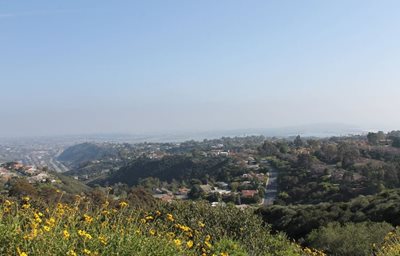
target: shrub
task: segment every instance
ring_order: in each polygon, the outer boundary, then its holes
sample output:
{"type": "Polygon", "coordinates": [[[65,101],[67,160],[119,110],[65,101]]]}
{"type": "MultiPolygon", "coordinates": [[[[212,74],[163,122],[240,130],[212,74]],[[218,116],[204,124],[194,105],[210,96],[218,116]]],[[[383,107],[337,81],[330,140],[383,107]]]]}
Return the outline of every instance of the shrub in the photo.
{"type": "Polygon", "coordinates": [[[394,228],[390,224],[384,223],[362,222],[364,223],[348,223],[344,225],[340,225],[339,223],[330,223],[326,226],[313,231],[307,236],[307,241],[314,247],[325,251],[330,255],[345,256],[349,255],[356,256],[367,256],[372,254],[373,250],[373,244],[378,244],[382,242],[386,234],[394,228]]]}
{"type": "Polygon", "coordinates": [[[53,206],[47,205],[42,201],[35,201],[27,197],[14,201],[6,199],[0,205],[0,255],[17,255],[21,256],[32,255],[92,255],[183,255],[187,256],[202,255],[216,255],[220,256],[231,255],[283,255],[287,256],[308,255],[323,255],[322,253],[304,250],[297,245],[291,242],[282,234],[272,235],[268,226],[264,226],[262,220],[251,211],[242,211],[232,206],[214,208],[203,202],[180,202],[168,204],[161,203],[140,208],[131,208],[126,201],[110,203],[106,201],[100,205],[96,205],[84,198],[78,196],[73,204],[59,203],[53,206]]]}

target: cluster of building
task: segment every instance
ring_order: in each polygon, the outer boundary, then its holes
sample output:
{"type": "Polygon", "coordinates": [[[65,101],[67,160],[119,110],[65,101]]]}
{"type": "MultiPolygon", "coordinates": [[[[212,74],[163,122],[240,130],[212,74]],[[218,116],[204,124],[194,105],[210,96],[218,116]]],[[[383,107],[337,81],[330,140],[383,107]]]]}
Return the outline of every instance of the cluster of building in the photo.
{"type": "Polygon", "coordinates": [[[190,191],[191,190],[185,187],[181,187],[183,188],[179,188],[177,192],[175,192],[175,193],[167,189],[163,188],[159,189],[160,188],[156,188],[154,191],[153,197],[154,197],[166,202],[170,202],[175,199],[176,200],[185,200],[189,198],[188,195],[188,194],[190,191]]]}
{"type": "Polygon", "coordinates": [[[20,162],[10,162],[6,163],[0,163],[0,180],[6,182],[13,178],[23,177],[27,179],[29,183],[48,182],[52,183],[56,182],[55,178],[49,173],[46,170],[40,169],[32,165],[25,165],[20,162]]]}
{"type": "MultiPolygon", "coordinates": [[[[222,198],[227,198],[233,195],[237,197],[239,201],[238,206],[243,208],[246,204],[246,202],[257,203],[259,199],[259,190],[255,189],[246,189],[236,192],[231,191],[227,183],[223,182],[217,182],[217,186],[213,186],[209,184],[199,185],[201,191],[206,198],[211,195],[218,195],[222,198]],[[243,201],[243,203],[240,202],[243,201]]],[[[166,202],[170,202],[174,200],[185,200],[189,199],[189,195],[190,189],[186,187],[181,187],[178,191],[174,192],[164,188],[158,189],[160,188],[155,189],[154,192],[153,197],[161,200],[166,202]]],[[[224,205],[226,200],[219,200],[217,201],[210,202],[212,206],[224,205]]]]}

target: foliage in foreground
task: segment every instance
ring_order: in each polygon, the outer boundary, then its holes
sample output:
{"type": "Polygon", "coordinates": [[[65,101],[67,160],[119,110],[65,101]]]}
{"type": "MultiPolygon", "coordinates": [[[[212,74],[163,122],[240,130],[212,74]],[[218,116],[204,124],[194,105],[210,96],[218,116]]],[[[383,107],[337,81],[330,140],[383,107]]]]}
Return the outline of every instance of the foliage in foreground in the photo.
{"type": "Polygon", "coordinates": [[[398,228],[394,231],[388,233],[383,244],[377,251],[376,255],[379,256],[396,256],[400,255],[400,228],[398,228]]]}
{"type": "Polygon", "coordinates": [[[304,238],[313,230],[327,225],[332,222],[338,222],[342,225],[349,222],[354,222],[354,223],[370,221],[377,222],[386,222],[394,226],[400,226],[400,188],[393,190],[388,190],[373,196],[361,196],[354,199],[349,202],[331,203],[323,203],[315,205],[292,205],[286,206],[276,205],[263,209],[259,209],[259,214],[263,217],[264,221],[270,224],[274,230],[285,232],[290,237],[296,239],[304,238]]]}
{"type": "Polygon", "coordinates": [[[98,206],[78,196],[73,204],[59,203],[53,206],[47,206],[42,203],[25,197],[20,200],[4,200],[0,206],[0,255],[17,255],[21,256],[34,255],[147,255],[237,255],[324,255],[319,252],[301,248],[288,240],[281,234],[273,235],[269,234],[269,228],[262,225],[262,220],[249,211],[241,211],[234,207],[214,208],[202,203],[186,203],[160,204],[154,207],[134,209],[125,202],[120,202],[112,205],[107,201],[98,206]]]}
{"type": "Polygon", "coordinates": [[[372,245],[381,244],[386,234],[394,228],[390,224],[384,223],[363,222],[361,223],[346,223],[345,225],[341,225],[338,223],[331,223],[312,232],[308,235],[307,239],[311,246],[325,251],[330,255],[344,256],[348,255],[357,256],[361,256],[372,255],[374,249],[372,245]]]}

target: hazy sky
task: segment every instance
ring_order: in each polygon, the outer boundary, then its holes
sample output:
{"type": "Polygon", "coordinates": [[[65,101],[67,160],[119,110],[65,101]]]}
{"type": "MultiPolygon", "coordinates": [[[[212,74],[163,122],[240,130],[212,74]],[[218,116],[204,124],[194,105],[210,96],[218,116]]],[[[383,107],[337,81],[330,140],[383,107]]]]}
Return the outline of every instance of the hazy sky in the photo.
{"type": "Polygon", "coordinates": [[[345,123],[367,128],[400,129],[399,114],[400,107],[400,1],[322,1],[212,0],[150,1],[49,0],[22,1],[0,0],[0,87],[1,91],[0,136],[73,134],[77,133],[191,131],[249,128],[264,128],[328,122],[345,123]]]}

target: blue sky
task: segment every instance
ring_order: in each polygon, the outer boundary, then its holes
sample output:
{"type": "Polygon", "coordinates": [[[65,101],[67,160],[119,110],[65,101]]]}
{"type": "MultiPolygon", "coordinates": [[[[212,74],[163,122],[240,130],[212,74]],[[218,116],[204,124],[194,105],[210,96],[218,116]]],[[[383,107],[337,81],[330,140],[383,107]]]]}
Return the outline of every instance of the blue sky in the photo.
{"type": "Polygon", "coordinates": [[[136,133],[182,131],[194,131],[292,126],[324,122],[352,124],[363,128],[400,129],[400,120],[396,118],[400,107],[400,30],[400,1],[394,1],[211,1],[97,1],[14,1],[0,0],[0,88],[2,92],[0,114],[0,135],[7,136],[118,132],[136,133]]]}

